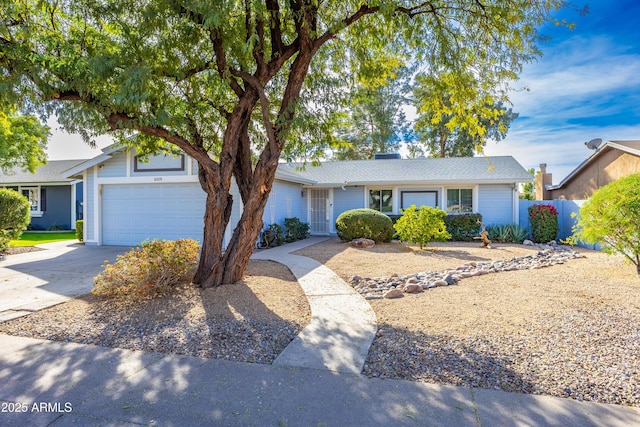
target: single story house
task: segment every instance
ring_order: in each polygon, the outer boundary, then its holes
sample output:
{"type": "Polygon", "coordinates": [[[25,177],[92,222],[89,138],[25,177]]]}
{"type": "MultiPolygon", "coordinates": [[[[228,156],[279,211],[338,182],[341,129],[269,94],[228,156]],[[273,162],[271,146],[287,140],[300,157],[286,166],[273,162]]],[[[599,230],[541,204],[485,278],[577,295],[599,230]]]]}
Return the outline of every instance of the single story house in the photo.
{"type": "Polygon", "coordinates": [[[9,188],[19,192],[29,199],[31,207],[31,223],[29,228],[33,230],[70,229],[75,229],[76,219],[82,219],[83,185],[81,180],[62,175],[65,171],[85,161],[86,160],[50,160],[46,165],[42,165],[33,173],[17,168],[5,173],[0,170],[0,188],[9,188]]]}
{"type": "MultiPolygon", "coordinates": [[[[330,235],[335,233],[335,220],[339,214],[349,209],[369,207],[391,214],[398,214],[410,204],[436,206],[450,212],[481,212],[486,224],[518,222],[518,184],[531,181],[532,177],[512,156],[490,157],[429,159],[397,159],[323,162],[320,166],[281,163],[263,217],[265,226],[274,223],[283,224],[285,217],[296,217],[309,224],[312,235],[330,235]]],[[[202,239],[205,195],[198,182],[196,162],[187,156],[152,156],[144,161],[132,151],[113,146],[104,149],[102,154],[67,171],[66,176],[84,180],[84,241],[91,245],[134,245],[151,238],[173,239],[185,237],[202,239]]],[[[236,187],[233,192],[235,202],[229,227],[226,232],[226,242],[230,239],[233,228],[241,216],[242,202],[236,187]]]]}
{"type": "Polygon", "coordinates": [[[596,148],[595,152],[583,162],[557,185],[552,185],[552,174],[546,172],[546,165],[541,165],[541,173],[536,176],[536,197],[540,200],[552,200],[556,199],[577,200],[587,199],[599,188],[618,179],[631,174],[640,173],[640,140],[627,140],[623,141],[608,141],[596,148]]]}

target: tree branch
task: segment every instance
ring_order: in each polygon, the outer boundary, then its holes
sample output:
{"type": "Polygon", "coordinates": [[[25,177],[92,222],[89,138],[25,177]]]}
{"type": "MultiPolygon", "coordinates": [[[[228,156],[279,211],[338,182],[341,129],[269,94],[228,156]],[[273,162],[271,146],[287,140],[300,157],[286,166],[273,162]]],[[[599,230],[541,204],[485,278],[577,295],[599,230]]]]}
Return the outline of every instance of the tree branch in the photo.
{"type": "Polygon", "coordinates": [[[129,128],[136,130],[144,134],[157,137],[177,146],[188,155],[196,160],[201,167],[205,169],[213,176],[216,183],[220,181],[220,173],[219,166],[209,156],[207,152],[204,148],[192,144],[186,139],[162,127],[158,127],[139,124],[136,119],[122,113],[115,113],[104,116],[111,129],[116,130],[125,128],[125,124],[129,128]]]}
{"type": "Polygon", "coordinates": [[[272,58],[282,55],[284,49],[281,30],[280,14],[279,9],[279,5],[277,0],[265,0],[266,7],[270,14],[270,30],[272,49],[272,58]]]}
{"type": "Polygon", "coordinates": [[[221,35],[218,28],[210,33],[210,38],[213,44],[218,70],[219,75],[224,79],[228,80],[231,87],[238,97],[242,97],[244,93],[244,89],[231,77],[225,77],[225,72],[229,72],[229,68],[226,59],[226,55],[224,49],[221,35]]]}
{"type": "Polygon", "coordinates": [[[246,72],[238,70],[231,70],[231,73],[241,78],[256,91],[260,101],[262,114],[270,148],[275,154],[277,138],[276,137],[275,129],[271,122],[269,108],[269,101],[265,93],[262,85],[258,78],[246,72]]]}
{"type": "MultiPolygon", "coordinates": [[[[375,13],[379,11],[379,7],[370,7],[367,5],[362,5],[355,13],[348,17],[342,20],[340,27],[347,27],[353,24],[357,21],[365,16],[375,13]]],[[[338,31],[335,27],[334,29],[329,29],[323,34],[315,40],[314,45],[314,51],[316,51],[325,43],[335,37],[338,31]]]]}

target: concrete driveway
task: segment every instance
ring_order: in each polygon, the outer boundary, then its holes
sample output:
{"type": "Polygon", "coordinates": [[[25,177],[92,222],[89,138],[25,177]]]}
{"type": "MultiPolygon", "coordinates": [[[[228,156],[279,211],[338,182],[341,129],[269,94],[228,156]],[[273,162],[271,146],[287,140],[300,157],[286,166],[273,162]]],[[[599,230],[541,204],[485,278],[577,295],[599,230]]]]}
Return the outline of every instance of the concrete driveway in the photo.
{"type": "Polygon", "coordinates": [[[85,246],[72,241],[39,245],[46,250],[8,256],[0,262],[0,322],[25,315],[38,310],[63,302],[72,297],[91,292],[93,284],[93,278],[102,271],[104,261],[114,262],[117,255],[122,254],[131,249],[127,247],[99,246],[85,246]]]}

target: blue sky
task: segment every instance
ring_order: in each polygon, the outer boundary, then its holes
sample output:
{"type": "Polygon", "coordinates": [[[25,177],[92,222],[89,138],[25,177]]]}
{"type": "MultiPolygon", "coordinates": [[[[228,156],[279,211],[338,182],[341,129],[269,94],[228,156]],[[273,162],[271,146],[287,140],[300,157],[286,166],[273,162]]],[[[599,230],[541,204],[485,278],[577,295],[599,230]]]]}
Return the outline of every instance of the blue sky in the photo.
{"type": "Polygon", "coordinates": [[[546,26],[542,31],[553,39],[542,46],[543,56],[537,62],[526,65],[521,76],[520,85],[528,87],[528,91],[515,92],[512,96],[513,110],[521,114],[513,123],[506,139],[497,143],[489,143],[485,151],[487,155],[512,155],[526,168],[538,168],[540,163],[546,163],[548,172],[553,173],[553,182],[558,183],[593,152],[584,147],[584,142],[597,138],[605,140],[625,140],[640,139],[640,2],[636,0],[600,0],[589,2],[590,14],[583,17],[566,10],[561,14],[577,24],[573,31],[563,27],[546,26]]]}
{"type": "MultiPolygon", "coordinates": [[[[546,163],[548,172],[553,173],[553,182],[557,183],[592,153],[583,143],[597,137],[606,140],[623,140],[640,139],[640,0],[598,0],[589,2],[590,14],[583,17],[569,10],[561,12],[562,16],[577,24],[575,30],[547,25],[541,32],[552,37],[551,41],[542,45],[543,56],[533,63],[525,65],[520,81],[513,85],[517,88],[527,87],[528,90],[515,91],[511,97],[513,109],[521,115],[512,125],[506,139],[498,143],[490,142],[485,149],[486,155],[512,155],[526,168],[538,168],[540,163],[546,163]]],[[[54,131],[48,148],[49,159],[90,158],[100,154],[100,149],[91,149],[76,136],[54,131]]],[[[110,138],[102,137],[97,141],[100,148],[108,145],[110,138]]],[[[585,4],[577,0],[578,5],[585,4]]],[[[50,124],[55,129],[53,120],[50,124]]]]}

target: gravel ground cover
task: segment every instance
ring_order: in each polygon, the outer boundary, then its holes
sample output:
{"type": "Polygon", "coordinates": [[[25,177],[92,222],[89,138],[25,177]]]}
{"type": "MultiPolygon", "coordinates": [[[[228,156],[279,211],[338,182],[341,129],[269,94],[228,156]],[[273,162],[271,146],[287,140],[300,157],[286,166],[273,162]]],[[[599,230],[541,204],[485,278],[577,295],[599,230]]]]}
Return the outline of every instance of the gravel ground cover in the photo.
{"type": "Polygon", "coordinates": [[[251,261],[243,282],[212,289],[201,290],[191,285],[184,285],[172,293],[155,299],[134,303],[120,302],[91,295],[87,295],[24,317],[0,324],[0,333],[46,339],[129,349],[259,363],[272,363],[277,356],[310,321],[310,308],[303,292],[291,272],[281,264],[269,261],[251,261]]]}
{"type": "MultiPolygon", "coordinates": [[[[362,373],[368,376],[471,386],[636,406],[640,405],[640,281],[633,266],[627,265],[621,257],[612,257],[598,252],[578,249],[585,257],[551,267],[533,270],[500,272],[461,280],[458,285],[436,288],[417,294],[408,294],[398,299],[369,300],[377,316],[379,329],[362,373]]],[[[427,252],[395,244],[381,244],[369,249],[357,249],[336,240],[301,250],[296,254],[309,256],[323,262],[345,280],[354,275],[365,277],[383,277],[456,267],[470,261],[483,262],[528,255],[539,249],[516,245],[495,245],[494,249],[482,249],[475,243],[433,244],[427,252]]]]}
{"type": "MultiPolygon", "coordinates": [[[[395,299],[369,300],[377,315],[379,330],[362,373],[369,376],[480,387],[564,397],[590,401],[640,406],[640,280],[632,267],[621,258],[579,249],[585,258],[574,259],[560,265],[533,270],[509,271],[465,278],[456,285],[436,288],[395,299]]],[[[288,268],[269,261],[252,261],[242,283],[204,291],[187,286],[172,295],[133,306],[87,296],[0,325],[0,333],[109,346],[270,364],[311,318],[308,303],[288,268]]],[[[519,245],[494,245],[493,249],[481,249],[477,243],[432,244],[426,251],[392,242],[361,250],[334,239],[295,252],[322,262],[347,281],[353,275],[376,278],[455,268],[465,263],[504,260],[534,254],[540,249],[519,245]]]]}

